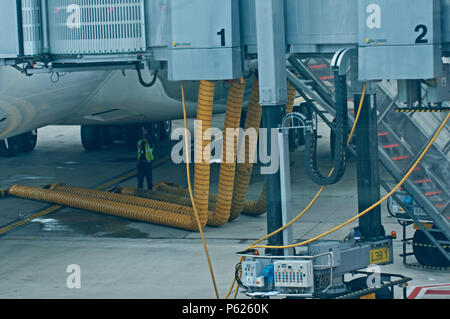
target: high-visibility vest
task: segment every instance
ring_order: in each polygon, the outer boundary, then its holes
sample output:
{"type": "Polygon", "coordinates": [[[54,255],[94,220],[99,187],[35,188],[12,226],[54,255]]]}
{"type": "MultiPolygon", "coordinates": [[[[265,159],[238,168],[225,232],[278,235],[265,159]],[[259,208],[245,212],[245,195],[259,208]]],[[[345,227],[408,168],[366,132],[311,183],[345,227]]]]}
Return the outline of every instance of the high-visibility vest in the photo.
{"type": "MultiPolygon", "coordinates": [[[[138,146],[143,144],[142,143],[146,144],[145,145],[144,147],[145,153],[144,151],[146,161],[148,162],[154,160],[153,152],[154,148],[150,148],[150,147],[149,143],[144,141],[145,140],[141,140],[138,142],[138,146]]],[[[141,149],[138,149],[138,157],[137,155],[138,161],[139,161],[141,157],[141,149]]]]}

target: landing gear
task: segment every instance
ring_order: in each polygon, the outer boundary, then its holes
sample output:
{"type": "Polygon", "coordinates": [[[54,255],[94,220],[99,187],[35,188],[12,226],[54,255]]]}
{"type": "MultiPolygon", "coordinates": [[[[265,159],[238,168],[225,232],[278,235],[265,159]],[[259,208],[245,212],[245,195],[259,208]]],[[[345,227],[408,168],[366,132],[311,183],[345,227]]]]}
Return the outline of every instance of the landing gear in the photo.
{"type": "Polygon", "coordinates": [[[111,146],[114,142],[116,138],[115,130],[114,126],[101,126],[101,146],[111,146]]]}
{"type": "Polygon", "coordinates": [[[34,131],[29,132],[13,137],[5,139],[0,141],[0,156],[7,157],[12,157],[17,156],[21,153],[25,153],[33,151],[35,149],[37,142],[37,130],[32,130],[34,131]]]}
{"type": "Polygon", "coordinates": [[[85,125],[81,126],[81,141],[86,151],[91,151],[98,150],[103,146],[109,146],[113,145],[115,141],[123,140],[129,150],[135,150],[137,143],[141,137],[142,131],[142,127],[145,126],[155,143],[163,139],[166,139],[170,137],[172,129],[172,121],[161,121],[144,124],[110,125],[85,125]]]}
{"type": "Polygon", "coordinates": [[[19,155],[20,151],[20,141],[18,137],[16,136],[17,137],[13,137],[5,139],[1,141],[0,142],[0,155],[6,157],[13,157],[19,155]]]}
{"type": "Polygon", "coordinates": [[[160,121],[161,133],[161,140],[164,140],[169,139],[172,131],[172,121],[162,121],[161,123],[160,121]]]}
{"type": "Polygon", "coordinates": [[[152,137],[154,142],[157,143],[161,138],[162,127],[161,126],[161,122],[153,122],[148,124],[148,128],[149,126],[150,128],[149,134],[150,133],[152,137]]]}
{"type": "Polygon", "coordinates": [[[81,128],[81,138],[82,144],[86,151],[90,151],[99,150],[101,147],[101,128],[100,126],[88,125],[82,125],[81,128]]]}
{"type": "Polygon", "coordinates": [[[35,149],[37,142],[37,130],[32,130],[34,131],[28,132],[18,136],[19,142],[20,152],[31,152],[35,149]]]}
{"type": "Polygon", "coordinates": [[[124,126],[124,140],[126,145],[129,150],[135,150],[137,146],[137,143],[139,139],[140,135],[140,131],[139,127],[141,127],[137,124],[129,124],[124,126]]]}

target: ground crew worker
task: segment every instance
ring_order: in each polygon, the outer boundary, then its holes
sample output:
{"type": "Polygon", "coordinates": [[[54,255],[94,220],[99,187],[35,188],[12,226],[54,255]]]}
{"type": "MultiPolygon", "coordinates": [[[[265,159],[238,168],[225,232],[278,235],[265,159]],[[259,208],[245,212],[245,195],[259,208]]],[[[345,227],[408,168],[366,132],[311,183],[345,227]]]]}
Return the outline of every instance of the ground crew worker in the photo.
{"type": "Polygon", "coordinates": [[[142,139],[138,141],[137,147],[138,153],[137,173],[138,183],[138,188],[143,188],[144,180],[146,177],[147,181],[147,185],[149,190],[153,189],[152,174],[152,162],[154,159],[153,152],[154,148],[154,144],[152,138],[148,133],[145,127],[142,127],[142,139]]]}

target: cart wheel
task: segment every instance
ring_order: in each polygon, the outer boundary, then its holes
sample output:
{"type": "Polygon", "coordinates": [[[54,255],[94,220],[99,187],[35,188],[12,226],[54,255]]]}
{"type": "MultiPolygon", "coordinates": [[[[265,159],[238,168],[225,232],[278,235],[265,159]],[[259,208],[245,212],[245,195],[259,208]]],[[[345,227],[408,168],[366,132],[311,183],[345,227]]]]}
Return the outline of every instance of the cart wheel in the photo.
{"type": "MultiPolygon", "coordinates": [[[[351,290],[353,292],[359,291],[368,288],[367,283],[367,278],[365,277],[362,277],[354,279],[347,283],[347,285],[351,290]]],[[[381,288],[376,291],[375,292],[375,298],[378,299],[393,299],[393,292],[387,287],[383,288],[381,288]]]]}
{"type": "MultiPolygon", "coordinates": [[[[414,255],[419,263],[423,266],[438,267],[449,267],[450,263],[444,255],[435,247],[431,247],[432,243],[428,238],[423,231],[417,229],[413,237],[413,251],[414,255]]],[[[445,236],[439,232],[431,232],[433,237],[438,240],[446,240],[445,236]]]]}

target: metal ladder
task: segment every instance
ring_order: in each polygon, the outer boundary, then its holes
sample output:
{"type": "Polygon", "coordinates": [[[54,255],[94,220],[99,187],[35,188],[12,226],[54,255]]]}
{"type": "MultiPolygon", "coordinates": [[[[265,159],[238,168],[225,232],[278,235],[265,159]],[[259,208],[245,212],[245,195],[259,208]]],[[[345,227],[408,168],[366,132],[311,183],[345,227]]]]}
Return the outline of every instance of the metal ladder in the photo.
{"type": "MultiPolygon", "coordinates": [[[[423,231],[430,244],[431,248],[437,249],[450,263],[450,160],[444,151],[447,146],[440,146],[435,143],[410,177],[403,185],[400,191],[396,192],[390,199],[390,207],[398,206],[397,212],[390,209],[390,213],[403,225],[416,224],[419,230],[423,231]],[[436,240],[435,233],[442,234],[436,240]],[[434,228],[429,228],[426,224],[432,224],[434,228]]],[[[381,186],[389,193],[392,189],[393,185],[397,184],[415,161],[429,140],[434,134],[430,130],[426,131],[420,122],[420,114],[397,113],[394,109],[398,107],[397,97],[392,94],[394,90],[389,82],[381,82],[377,94],[377,108],[379,112],[378,123],[379,149],[379,159],[382,166],[388,174],[381,174],[381,186]]],[[[306,100],[314,104],[316,113],[323,119],[327,113],[334,116],[333,79],[328,60],[319,58],[302,60],[291,56],[289,60],[288,77],[291,83],[306,100]]],[[[413,239],[404,237],[404,251],[402,256],[406,265],[406,256],[414,254],[406,252],[406,243],[413,239]]],[[[446,129],[441,134],[444,141],[450,139],[450,130],[446,129]]],[[[354,120],[353,112],[349,111],[349,124],[352,125],[354,120]]],[[[328,119],[324,122],[332,129],[332,122],[328,119]]],[[[438,121],[434,118],[437,127],[438,121]]]]}

